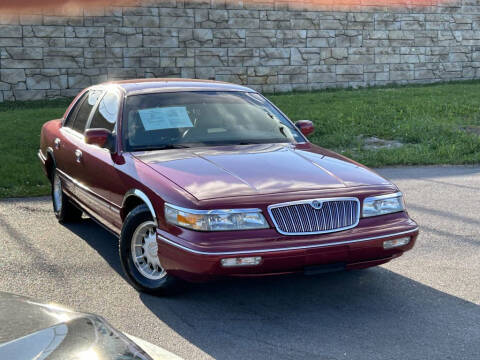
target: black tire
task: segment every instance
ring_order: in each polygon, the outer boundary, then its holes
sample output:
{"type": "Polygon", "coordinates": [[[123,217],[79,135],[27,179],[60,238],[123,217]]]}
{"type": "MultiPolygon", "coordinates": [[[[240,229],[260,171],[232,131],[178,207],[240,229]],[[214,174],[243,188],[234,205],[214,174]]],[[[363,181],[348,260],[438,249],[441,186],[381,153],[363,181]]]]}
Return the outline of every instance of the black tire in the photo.
{"type": "Polygon", "coordinates": [[[69,197],[63,192],[62,184],[55,167],[51,172],[51,196],[52,200],[53,210],[57,219],[61,223],[75,222],[80,220],[82,216],[83,211],[73,205],[69,197]],[[55,187],[59,185],[59,190],[55,187]],[[56,200],[56,196],[58,196],[58,200],[56,200]]]}
{"type": "Polygon", "coordinates": [[[147,205],[140,205],[135,208],[129,213],[125,219],[120,236],[119,253],[122,267],[127,279],[132,286],[139,291],[151,294],[165,296],[175,294],[182,288],[180,280],[167,273],[164,274],[162,278],[154,280],[148,278],[141,273],[134,262],[131,248],[134,235],[136,231],[147,223],[152,223],[152,217],[147,205]]]}

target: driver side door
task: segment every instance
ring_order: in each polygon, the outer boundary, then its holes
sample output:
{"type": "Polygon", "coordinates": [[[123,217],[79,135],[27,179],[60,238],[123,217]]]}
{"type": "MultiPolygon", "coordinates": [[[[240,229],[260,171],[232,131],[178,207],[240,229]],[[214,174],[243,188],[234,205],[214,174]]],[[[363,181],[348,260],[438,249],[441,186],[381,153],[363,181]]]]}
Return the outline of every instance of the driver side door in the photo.
{"type": "MultiPolygon", "coordinates": [[[[121,178],[121,172],[118,167],[122,165],[116,164],[112,155],[111,149],[101,148],[96,145],[87,144],[83,139],[78,145],[78,151],[82,154],[77,164],[78,172],[78,179],[80,183],[78,190],[85,206],[89,208],[89,212],[101,223],[115,233],[119,233],[122,225],[120,210],[125,192],[128,190],[121,178]]],[[[90,129],[106,129],[110,131],[115,139],[118,119],[123,96],[117,89],[109,89],[100,99],[93,109],[85,130],[90,129]]],[[[117,145],[114,142],[113,149],[117,145]]]]}
{"type": "Polygon", "coordinates": [[[63,183],[65,191],[77,202],[82,203],[81,193],[78,191],[79,185],[80,170],[78,166],[78,149],[84,141],[83,136],[84,130],[89,119],[93,108],[103,91],[102,89],[89,89],[82,94],[68,115],[64,122],[54,143],[54,153],[56,166],[63,183]]]}

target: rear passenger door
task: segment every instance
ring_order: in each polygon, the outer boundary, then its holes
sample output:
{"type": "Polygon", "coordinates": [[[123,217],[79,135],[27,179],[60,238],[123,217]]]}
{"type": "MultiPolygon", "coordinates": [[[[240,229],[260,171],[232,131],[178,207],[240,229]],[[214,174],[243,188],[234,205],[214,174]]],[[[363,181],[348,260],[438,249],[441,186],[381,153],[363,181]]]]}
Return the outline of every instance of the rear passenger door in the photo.
{"type": "MultiPolygon", "coordinates": [[[[120,176],[120,172],[116,170],[116,165],[113,160],[111,152],[107,149],[93,145],[87,144],[83,141],[78,147],[82,154],[80,162],[78,165],[79,171],[78,179],[82,185],[80,190],[86,206],[90,208],[92,213],[97,219],[114,232],[118,232],[121,227],[120,207],[126,190],[120,176]]],[[[94,108],[91,116],[85,129],[101,128],[109,130],[113,135],[116,140],[116,128],[123,96],[117,89],[109,89],[94,108]]]]}
{"type": "Polygon", "coordinates": [[[90,118],[92,111],[103,91],[102,89],[90,89],[85,92],[78,100],[66,118],[60,132],[59,136],[55,141],[55,147],[54,152],[57,168],[64,185],[64,189],[75,199],[79,201],[77,186],[79,176],[78,161],[78,147],[84,142],[83,133],[88,121],[90,118]]]}

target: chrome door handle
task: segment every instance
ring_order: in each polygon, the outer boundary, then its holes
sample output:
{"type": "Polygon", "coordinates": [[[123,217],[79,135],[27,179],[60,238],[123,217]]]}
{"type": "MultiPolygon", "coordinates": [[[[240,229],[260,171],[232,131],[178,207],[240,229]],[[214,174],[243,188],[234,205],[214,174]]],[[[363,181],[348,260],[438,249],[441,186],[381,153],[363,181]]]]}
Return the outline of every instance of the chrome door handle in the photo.
{"type": "Polygon", "coordinates": [[[55,149],[59,149],[60,147],[61,140],[58,138],[57,137],[54,141],[54,145],[55,149]]]}
{"type": "Polygon", "coordinates": [[[80,163],[81,162],[82,154],[82,150],[81,152],[78,148],[75,152],[75,158],[77,163],[80,163]]]}

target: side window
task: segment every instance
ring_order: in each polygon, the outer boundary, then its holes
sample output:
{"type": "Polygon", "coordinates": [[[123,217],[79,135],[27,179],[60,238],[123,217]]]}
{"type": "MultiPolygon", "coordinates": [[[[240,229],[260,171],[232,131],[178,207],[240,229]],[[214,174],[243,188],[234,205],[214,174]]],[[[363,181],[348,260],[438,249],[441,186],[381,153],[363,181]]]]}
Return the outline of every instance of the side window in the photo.
{"type": "Polygon", "coordinates": [[[84,130],[92,109],[102,92],[101,90],[93,90],[89,91],[86,98],[81,105],[77,113],[74,121],[72,127],[73,129],[78,131],[83,134],[84,130]]]}
{"type": "Polygon", "coordinates": [[[70,112],[69,113],[64,123],[64,126],[68,127],[72,127],[72,125],[77,114],[78,113],[83,101],[85,100],[86,96],[88,96],[88,92],[87,92],[81,96],[74,105],[70,112]]]}
{"type": "Polygon", "coordinates": [[[119,93],[115,91],[109,91],[102,99],[99,104],[94,114],[91,122],[89,128],[103,128],[114,132],[115,126],[117,120],[121,98],[119,93]]]}

